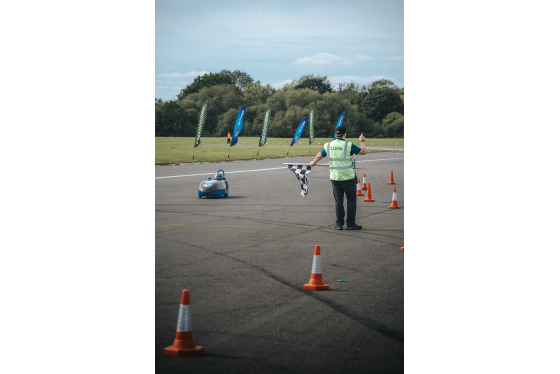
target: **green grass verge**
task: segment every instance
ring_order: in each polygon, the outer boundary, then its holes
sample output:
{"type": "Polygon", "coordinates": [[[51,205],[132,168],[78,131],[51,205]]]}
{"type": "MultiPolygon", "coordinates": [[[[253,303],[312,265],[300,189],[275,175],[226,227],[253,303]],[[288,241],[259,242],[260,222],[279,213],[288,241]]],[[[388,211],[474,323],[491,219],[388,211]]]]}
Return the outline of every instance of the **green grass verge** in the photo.
{"type": "MultiPolygon", "coordinates": [[[[203,137],[198,147],[194,148],[195,137],[155,137],[155,164],[160,165],[190,163],[212,162],[275,158],[309,156],[311,161],[313,156],[321,150],[323,144],[332,138],[316,138],[311,146],[308,139],[303,139],[290,148],[291,138],[268,138],[268,146],[258,147],[259,137],[242,137],[235,146],[231,147],[227,144],[225,137],[203,137]]],[[[385,139],[366,139],[366,146],[404,146],[404,139],[393,138],[385,139]]],[[[347,138],[355,144],[359,144],[358,138],[347,138]]],[[[367,153],[381,152],[381,150],[368,149],[367,153]]]]}

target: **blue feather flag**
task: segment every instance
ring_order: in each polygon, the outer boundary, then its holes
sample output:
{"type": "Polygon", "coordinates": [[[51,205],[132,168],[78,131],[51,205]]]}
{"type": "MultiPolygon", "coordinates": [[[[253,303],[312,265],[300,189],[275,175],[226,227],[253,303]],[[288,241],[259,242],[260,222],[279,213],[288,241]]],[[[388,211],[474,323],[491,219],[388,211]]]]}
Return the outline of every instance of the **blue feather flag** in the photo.
{"type": "Polygon", "coordinates": [[[240,110],[237,116],[237,117],[232,137],[232,139],[230,143],[230,147],[235,145],[238,141],[238,137],[242,129],[244,117],[246,112],[247,104],[245,104],[240,110]]]}
{"type": "Polygon", "coordinates": [[[303,132],[309,117],[305,117],[300,123],[296,132],[290,145],[291,146],[297,142],[301,136],[303,132]]]}
{"type": "Polygon", "coordinates": [[[335,132],[333,136],[333,140],[336,139],[336,128],[337,128],[342,125],[342,123],[344,119],[346,112],[347,111],[343,111],[339,117],[338,120],[337,124],[335,128],[335,132]]]}

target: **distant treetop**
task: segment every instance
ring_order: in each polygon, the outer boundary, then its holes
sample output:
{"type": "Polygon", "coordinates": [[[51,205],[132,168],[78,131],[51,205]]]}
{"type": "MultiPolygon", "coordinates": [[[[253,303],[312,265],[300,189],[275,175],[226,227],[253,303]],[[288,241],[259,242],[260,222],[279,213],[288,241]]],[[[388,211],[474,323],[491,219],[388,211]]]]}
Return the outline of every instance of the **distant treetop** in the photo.
{"type": "Polygon", "coordinates": [[[236,70],[232,72],[224,69],[218,73],[208,73],[201,76],[197,76],[191,84],[187,86],[177,95],[177,99],[180,100],[191,94],[199,92],[202,88],[218,85],[236,86],[241,92],[249,84],[254,82],[253,78],[247,73],[236,70]]]}

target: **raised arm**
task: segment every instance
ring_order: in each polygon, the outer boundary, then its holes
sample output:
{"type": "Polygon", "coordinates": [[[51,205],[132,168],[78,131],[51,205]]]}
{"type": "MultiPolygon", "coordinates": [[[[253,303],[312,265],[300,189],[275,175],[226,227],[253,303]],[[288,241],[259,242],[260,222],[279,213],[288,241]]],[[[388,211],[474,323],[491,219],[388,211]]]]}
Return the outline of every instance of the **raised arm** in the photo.
{"type": "Polygon", "coordinates": [[[362,133],[359,138],[361,150],[360,149],[359,155],[365,155],[366,153],[365,137],[364,137],[363,133],[362,133]]]}

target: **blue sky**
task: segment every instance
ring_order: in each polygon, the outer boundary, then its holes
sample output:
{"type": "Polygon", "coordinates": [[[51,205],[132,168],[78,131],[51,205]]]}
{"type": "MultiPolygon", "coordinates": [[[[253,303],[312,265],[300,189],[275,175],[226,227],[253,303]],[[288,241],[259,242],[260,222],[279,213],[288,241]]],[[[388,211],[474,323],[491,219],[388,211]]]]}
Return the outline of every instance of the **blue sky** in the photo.
{"type": "Polygon", "coordinates": [[[246,0],[227,1],[155,0],[155,96],[164,100],[175,99],[177,94],[197,76],[210,72],[216,73],[223,69],[244,71],[262,83],[278,88],[292,80],[308,74],[327,76],[335,89],[339,82],[354,82],[368,84],[377,79],[386,78],[393,80],[399,87],[404,87],[404,0],[349,0],[345,1],[317,0],[260,1],[246,0]]]}

